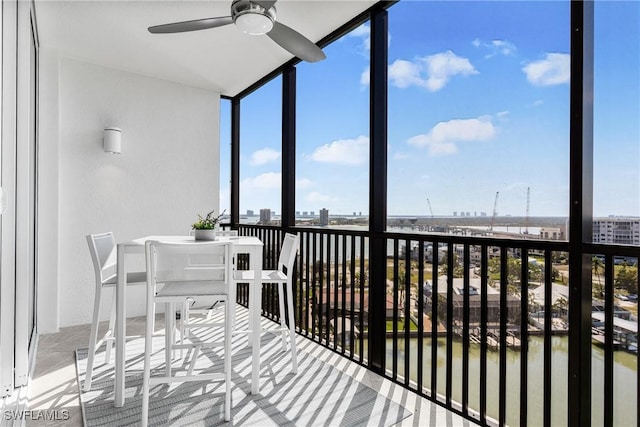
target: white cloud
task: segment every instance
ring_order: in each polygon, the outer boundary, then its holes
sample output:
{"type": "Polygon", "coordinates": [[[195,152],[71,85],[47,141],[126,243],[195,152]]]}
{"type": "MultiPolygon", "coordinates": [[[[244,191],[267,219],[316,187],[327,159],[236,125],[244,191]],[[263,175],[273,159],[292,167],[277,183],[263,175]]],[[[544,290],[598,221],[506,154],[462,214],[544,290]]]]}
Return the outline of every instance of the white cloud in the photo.
{"type": "Polygon", "coordinates": [[[509,115],[511,113],[508,111],[502,111],[500,112],[499,112],[495,115],[499,118],[503,118],[509,115]]]}
{"type": "Polygon", "coordinates": [[[361,47],[364,53],[368,53],[370,50],[371,41],[370,36],[370,26],[366,24],[362,24],[356,28],[346,35],[348,37],[357,37],[362,39],[362,43],[361,47]]]}
{"type": "Polygon", "coordinates": [[[475,141],[483,141],[488,140],[494,137],[496,130],[493,124],[488,117],[481,117],[472,119],[455,119],[445,122],[440,122],[433,127],[428,133],[414,136],[408,139],[408,144],[420,147],[427,147],[431,155],[438,155],[455,154],[458,150],[456,143],[460,142],[475,141]]]}
{"type": "Polygon", "coordinates": [[[516,45],[506,40],[492,40],[491,45],[494,51],[494,54],[501,54],[505,56],[509,56],[514,54],[517,50],[516,45]]]}
{"type": "Polygon", "coordinates": [[[281,173],[273,172],[267,172],[254,177],[249,177],[242,180],[241,184],[241,188],[245,190],[250,190],[257,189],[261,190],[278,189],[281,187],[281,173]]]}
{"type": "Polygon", "coordinates": [[[426,87],[426,80],[420,76],[421,71],[420,66],[416,63],[400,59],[398,59],[389,66],[388,75],[389,79],[394,86],[401,88],[405,88],[414,85],[422,87],[426,87]]]}
{"type": "Polygon", "coordinates": [[[438,91],[444,87],[453,76],[478,74],[478,72],[473,66],[467,58],[459,57],[450,50],[448,51],[439,53],[425,57],[417,58],[413,61],[398,59],[389,66],[389,79],[392,84],[400,88],[405,88],[413,85],[424,88],[432,92],[438,91]]]}
{"type": "Polygon", "coordinates": [[[296,180],[296,189],[302,189],[311,187],[313,184],[314,183],[310,180],[305,178],[301,178],[296,180]]]}
{"type": "Polygon", "coordinates": [[[312,192],[308,194],[307,193],[306,200],[308,202],[326,202],[333,201],[337,200],[335,198],[328,195],[317,192],[312,192]]]}
{"type": "Polygon", "coordinates": [[[278,160],[280,157],[280,152],[269,148],[263,148],[252,153],[250,161],[250,165],[261,165],[278,160]]]}
{"type": "Polygon", "coordinates": [[[489,58],[493,57],[497,55],[510,56],[516,54],[517,48],[513,43],[506,40],[495,39],[488,43],[484,42],[477,38],[470,43],[477,48],[482,48],[489,51],[485,56],[485,58],[489,58]]]}
{"type": "Polygon", "coordinates": [[[396,152],[393,157],[396,160],[401,160],[409,158],[409,156],[407,153],[403,152],[396,152]]]}
{"type": "Polygon", "coordinates": [[[542,100],[537,100],[528,106],[532,107],[536,107],[540,106],[544,104],[544,101],[542,100]]]}
{"type": "Polygon", "coordinates": [[[369,138],[361,135],[354,139],[344,139],[336,140],[328,144],[325,144],[315,149],[311,156],[314,161],[321,162],[354,165],[358,165],[363,163],[368,159],[369,147],[369,138]]]}
{"type": "Polygon", "coordinates": [[[370,66],[367,66],[360,76],[360,83],[362,87],[367,86],[370,84],[370,66]]]}
{"type": "Polygon", "coordinates": [[[544,59],[531,62],[523,67],[522,69],[530,83],[537,86],[548,86],[569,83],[570,79],[570,55],[561,53],[547,53],[544,59]]]}

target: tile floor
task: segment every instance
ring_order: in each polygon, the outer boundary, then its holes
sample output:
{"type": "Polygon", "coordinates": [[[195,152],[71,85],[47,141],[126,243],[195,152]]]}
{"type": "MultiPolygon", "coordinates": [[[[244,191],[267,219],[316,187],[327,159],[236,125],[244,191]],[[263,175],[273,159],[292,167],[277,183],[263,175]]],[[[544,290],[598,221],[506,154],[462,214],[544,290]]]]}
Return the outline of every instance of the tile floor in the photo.
{"type": "MultiPolygon", "coordinates": [[[[49,414],[53,413],[58,415],[59,420],[27,420],[26,426],[64,426],[79,427],[83,425],[76,374],[74,350],[78,348],[87,346],[89,334],[89,325],[62,328],[58,333],[40,336],[36,359],[36,363],[28,393],[28,405],[26,409],[34,411],[45,411],[49,414]]],[[[413,427],[434,426],[453,427],[474,425],[473,423],[389,381],[299,335],[297,343],[299,348],[328,363],[357,379],[386,397],[402,405],[413,414],[404,419],[400,425],[413,427]]],[[[127,335],[141,335],[144,330],[144,317],[129,319],[127,323],[127,335]]],[[[160,314],[155,325],[164,325],[160,314]]]]}

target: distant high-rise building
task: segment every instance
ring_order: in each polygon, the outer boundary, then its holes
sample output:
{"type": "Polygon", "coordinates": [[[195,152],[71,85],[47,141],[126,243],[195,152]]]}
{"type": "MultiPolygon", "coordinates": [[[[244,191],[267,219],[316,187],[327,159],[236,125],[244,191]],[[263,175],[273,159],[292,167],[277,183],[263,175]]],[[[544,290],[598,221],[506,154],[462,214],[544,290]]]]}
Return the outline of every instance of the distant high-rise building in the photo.
{"type": "Polygon", "coordinates": [[[303,211],[303,216],[308,216],[308,211],[303,211]]]}
{"type": "Polygon", "coordinates": [[[470,217],[471,216],[469,211],[467,211],[466,214],[467,217],[470,217]]]}
{"type": "Polygon", "coordinates": [[[247,216],[252,216],[254,215],[254,211],[252,210],[247,210],[246,213],[247,216]]]}
{"type": "Polygon", "coordinates": [[[315,216],[315,211],[310,211],[310,216],[315,216]]]}
{"type": "Polygon", "coordinates": [[[485,212],[481,212],[480,215],[482,217],[486,217],[487,215],[487,213],[485,212]]]}
{"type": "Polygon", "coordinates": [[[454,217],[457,217],[457,211],[454,211],[453,214],[454,217]]]}
{"type": "Polygon", "coordinates": [[[271,221],[271,210],[267,208],[268,209],[261,209],[260,212],[260,222],[263,223],[267,223],[271,221]]]}
{"type": "Polygon", "coordinates": [[[329,211],[326,209],[324,208],[320,210],[320,226],[327,226],[329,223],[329,211]]]}
{"type": "Polygon", "coordinates": [[[296,211],[295,214],[295,216],[300,216],[300,211],[296,211]]]}
{"type": "Polygon", "coordinates": [[[593,221],[593,243],[607,243],[633,245],[640,245],[640,218],[636,217],[610,217],[606,218],[595,218],[593,221]]]}

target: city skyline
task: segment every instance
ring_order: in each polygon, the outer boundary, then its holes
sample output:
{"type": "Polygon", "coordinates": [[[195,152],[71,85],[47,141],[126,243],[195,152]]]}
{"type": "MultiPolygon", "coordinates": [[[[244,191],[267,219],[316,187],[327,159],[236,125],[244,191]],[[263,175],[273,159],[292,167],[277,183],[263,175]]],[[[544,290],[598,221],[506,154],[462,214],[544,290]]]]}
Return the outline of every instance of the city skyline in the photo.
{"type": "MultiPolygon", "coordinates": [[[[526,216],[528,187],[530,191],[529,216],[564,216],[568,215],[569,87],[569,4],[564,2],[400,2],[389,9],[388,215],[430,215],[429,199],[435,216],[450,215],[455,211],[485,212],[492,216],[496,191],[500,194],[496,208],[498,215],[526,216]]],[[[302,63],[297,66],[296,211],[318,211],[324,207],[334,214],[368,213],[368,162],[369,98],[368,77],[369,27],[366,23],[324,49],[329,59],[315,64],[302,63]]],[[[594,141],[594,216],[640,216],[639,129],[640,46],[639,2],[596,2],[594,141]]],[[[240,212],[268,207],[280,211],[281,147],[281,80],[280,76],[242,100],[240,212]]],[[[229,130],[229,112],[221,109],[221,209],[228,208],[228,148],[224,142],[229,130]]]]}

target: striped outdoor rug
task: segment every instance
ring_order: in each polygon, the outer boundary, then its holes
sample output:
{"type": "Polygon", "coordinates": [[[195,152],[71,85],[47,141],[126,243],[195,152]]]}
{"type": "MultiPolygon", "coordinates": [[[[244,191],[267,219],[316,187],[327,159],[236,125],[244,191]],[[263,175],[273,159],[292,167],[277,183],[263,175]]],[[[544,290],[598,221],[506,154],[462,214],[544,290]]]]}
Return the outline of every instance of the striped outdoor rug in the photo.
{"type": "MultiPolygon", "coordinates": [[[[302,351],[298,353],[298,375],[291,374],[289,353],[282,351],[281,341],[270,334],[262,337],[261,390],[257,395],[250,394],[251,362],[251,350],[247,343],[246,335],[236,335],[233,340],[233,365],[232,422],[228,425],[261,426],[391,426],[410,415],[409,411],[335,368],[302,351]]],[[[103,365],[104,354],[97,353],[91,392],[82,392],[86,367],[87,349],[76,350],[76,361],[84,426],[126,426],[140,424],[144,338],[137,338],[127,343],[127,358],[126,403],[122,408],[114,408],[113,400],[114,365],[103,365]]],[[[149,425],[202,426],[224,425],[223,408],[224,398],[222,382],[192,382],[156,386],[151,389],[149,425]]],[[[197,366],[205,370],[221,371],[223,348],[216,348],[208,351],[199,357],[197,366]]],[[[163,337],[154,338],[153,366],[161,370],[164,364],[163,337]]],[[[221,331],[200,330],[199,337],[204,340],[219,339],[221,331]]],[[[183,369],[184,359],[175,359],[174,368],[183,369]]],[[[239,320],[239,328],[245,322],[247,318],[239,320]]]]}

